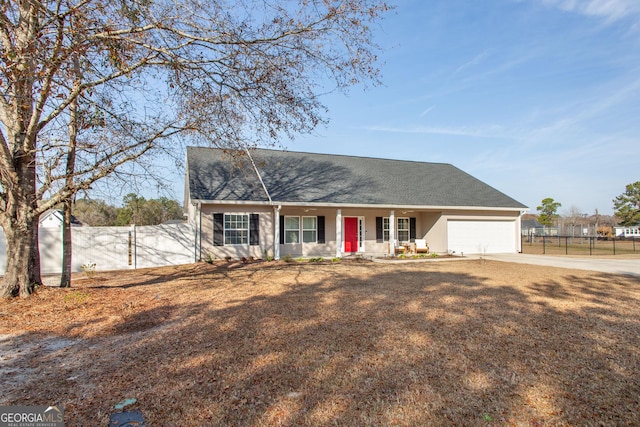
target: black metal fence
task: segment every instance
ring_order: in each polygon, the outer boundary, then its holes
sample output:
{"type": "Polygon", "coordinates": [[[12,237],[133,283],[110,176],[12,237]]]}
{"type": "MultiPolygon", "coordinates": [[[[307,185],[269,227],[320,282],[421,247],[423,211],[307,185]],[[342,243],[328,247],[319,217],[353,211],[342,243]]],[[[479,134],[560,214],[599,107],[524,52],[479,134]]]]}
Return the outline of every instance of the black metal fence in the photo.
{"type": "Polygon", "coordinates": [[[535,254],[566,255],[619,255],[640,253],[640,239],[634,238],[614,237],[608,238],[589,236],[522,236],[522,249],[523,253],[535,254]]]}

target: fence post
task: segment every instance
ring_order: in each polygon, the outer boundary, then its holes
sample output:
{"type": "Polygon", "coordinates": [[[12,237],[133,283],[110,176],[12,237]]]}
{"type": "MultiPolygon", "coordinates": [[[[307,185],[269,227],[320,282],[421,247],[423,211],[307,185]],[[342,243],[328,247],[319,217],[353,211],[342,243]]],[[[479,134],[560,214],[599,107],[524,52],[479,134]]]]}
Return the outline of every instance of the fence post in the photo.
{"type": "Polygon", "coordinates": [[[565,255],[568,255],[568,237],[565,236],[565,255]]]}
{"type": "Polygon", "coordinates": [[[137,270],[137,243],[136,232],[136,228],[135,224],[131,224],[131,232],[132,240],[131,238],[132,244],[132,260],[133,268],[137,270]]]}
{"type": "Polygon", "coordinates": [[[613,254],[615,257],[616,253],[616,237],[613,237],[613,254]]]}
{"type": "Polygon", "coordinates": [[[593,238],[589,237],[588,236],[589,242],[590,255],[592,255],[592,239],[593,238]]]}
{"type": "Polygon", "coordinates": [[[543,254],[546,254],[546,236],[544,236],[542,237],[543,243],[543,254]]]}

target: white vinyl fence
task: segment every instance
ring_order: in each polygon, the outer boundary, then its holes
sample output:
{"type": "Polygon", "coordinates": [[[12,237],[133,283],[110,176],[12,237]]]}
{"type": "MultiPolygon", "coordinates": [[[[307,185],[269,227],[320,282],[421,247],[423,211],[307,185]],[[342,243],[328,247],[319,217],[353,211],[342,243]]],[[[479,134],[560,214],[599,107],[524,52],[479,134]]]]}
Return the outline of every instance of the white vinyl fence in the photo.
{"type": "MultiPolygon", "coordinates": [[[[194,263],[195,232],[190,224],[182,223],[150,226],[112,227],[72,227],[72,271],[81,272],[83,265],[95,264],[95,271],[118,270],[194,263]]],[[[42,274],[53,274],[61,272],[62,252],[62,228],[41,228],[39,232],[39,242],[42,274]]],[[[0,228],[0,274],[4,274],[6,263],[6,241],[0,228]]]]}

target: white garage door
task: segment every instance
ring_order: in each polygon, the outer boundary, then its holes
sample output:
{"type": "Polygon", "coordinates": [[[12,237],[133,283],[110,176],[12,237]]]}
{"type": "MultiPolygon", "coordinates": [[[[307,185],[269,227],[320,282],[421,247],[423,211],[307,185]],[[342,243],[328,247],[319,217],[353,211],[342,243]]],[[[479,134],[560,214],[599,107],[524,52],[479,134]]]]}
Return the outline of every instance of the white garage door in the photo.
{"type": "Polygon", "coordinates": [[[515,221],[479,221],[457,220],[448,220],[448,248],[457,254],[464,253],[472,254],[495,253],[513,253],[517,252],[516,239],[516,225],[515,221]]]}

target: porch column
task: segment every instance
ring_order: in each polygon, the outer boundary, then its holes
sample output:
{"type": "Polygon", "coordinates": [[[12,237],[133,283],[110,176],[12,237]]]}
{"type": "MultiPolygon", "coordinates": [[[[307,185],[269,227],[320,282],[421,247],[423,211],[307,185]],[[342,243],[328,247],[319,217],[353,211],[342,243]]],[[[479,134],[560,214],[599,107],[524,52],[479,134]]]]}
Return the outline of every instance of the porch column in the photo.
{"type": "Polygon", "coordinates": [[[389,254],[391,255],[395,255],[395,241],[396,243],[395,234],[396,236],[395,229],[395,224],[396,226],[395,217],[395,211],[391,210],[393,211],[390,211],[389,220],[389,254]]]}
{"type": "Polygon", "coordinates": [[[342,218],[341,209],[337,209],[336,214],[336,257],[340,258],[342,255],[342,247],[343,243],[342,238],[342,218]]]}
{"type": "Polygon", "coordinates": [[[195,206],[195,230],[194,253],[194,262],[199,262],[202,258],[201,235],[202,237],[202,213],[201,202],[198,202],[195,206]]]}
{"type": "Polygon", "coordinates": [[[274,241],[273,245],[274,259],[279,261],[280,257],[280,224],[279,219],[281,206],[274,206],[274,218],[273,222],[274,226],[274,241]]]}

